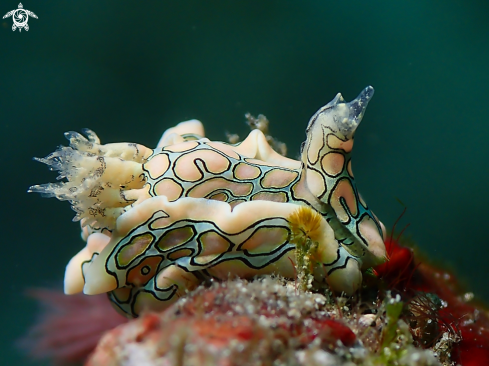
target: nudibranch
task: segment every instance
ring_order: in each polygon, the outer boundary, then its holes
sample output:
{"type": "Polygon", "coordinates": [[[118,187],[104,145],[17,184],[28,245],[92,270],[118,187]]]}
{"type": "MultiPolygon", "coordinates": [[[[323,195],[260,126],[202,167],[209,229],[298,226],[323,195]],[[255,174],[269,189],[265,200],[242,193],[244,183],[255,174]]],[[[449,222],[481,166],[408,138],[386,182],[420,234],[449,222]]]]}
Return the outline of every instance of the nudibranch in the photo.
{"type": "Polygon", "coordinates": [[[74,221],[80,221],[86,246],[68,263],[65,274],[65,293],[97,294],[106,292],[117,309],[129,317],[134,317],[144,310],[161,310],[208,278],[225,279],[235,276],[246,278],[266,274],[276,274],[290,278],[296,277],[297,265],[303,265],[304,245],[308,242],[309,264],[314,281],[327,282],[333,291],[353,294],[361,285],[363,271],[385,261],[384,228],[357,191],[351,166],[351,154],[355,131],[375,90],[369,86],[348,104],[340,94],[314,114],[307,127],[299,161],[282,156],[272,149],[262,131],[255,129],[240,143],[213,142],[204,137],[204,126],[197,120],[183,122],[165,132],[155,150],[133,143],[102,144],[94,132],[85,129],[85,137],[75,132],[65,133],[69,143],[39,161],[58,171],[61,182],[32,186],[29,191],[69,201],[76,214],[74,221]]]}

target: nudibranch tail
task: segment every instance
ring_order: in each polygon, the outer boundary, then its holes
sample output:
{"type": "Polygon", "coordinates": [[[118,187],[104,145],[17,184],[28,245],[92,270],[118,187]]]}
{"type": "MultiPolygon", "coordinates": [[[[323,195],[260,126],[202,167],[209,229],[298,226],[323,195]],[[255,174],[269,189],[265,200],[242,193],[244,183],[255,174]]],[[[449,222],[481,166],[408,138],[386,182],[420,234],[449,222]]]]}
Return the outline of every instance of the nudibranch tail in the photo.
{"type": "Polygon", "coordinates": [[[84,248],[70,260],[66,267],[64,281],[64,292],[69,295],[78,293],[82,291],[85,285],[85,279],[83,275],[84,268],[88,266],[101,251],[107,246],[110,241],[110,237],[104,234],[95,232],[88,236],[86,247],[84,248]]]}

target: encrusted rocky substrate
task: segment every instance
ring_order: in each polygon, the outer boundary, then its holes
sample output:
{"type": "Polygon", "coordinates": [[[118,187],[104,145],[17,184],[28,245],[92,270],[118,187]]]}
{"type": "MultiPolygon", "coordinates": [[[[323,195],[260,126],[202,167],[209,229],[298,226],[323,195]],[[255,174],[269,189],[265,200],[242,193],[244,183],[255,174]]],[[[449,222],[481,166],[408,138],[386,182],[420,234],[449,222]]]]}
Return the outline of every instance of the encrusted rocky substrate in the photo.
{"type": "Polygon", "coordinates": [[[440,338],[440,342],[450,345],[444,351],[436,344],[437,351],[415,347],[408,323],[401,319],[398,310],[404,307],[399,297],[386,296],[381,304],[365,302],[315,293],[301,291],[295,282],[268,277],[250,282],[238,279],[203,287],[179,301],[164,313],[148,313],[107,333],[87,362],[86,366],[129,365],[327,365],[440,365],[440,353],[447,353],[453,340],[440,338]]]}

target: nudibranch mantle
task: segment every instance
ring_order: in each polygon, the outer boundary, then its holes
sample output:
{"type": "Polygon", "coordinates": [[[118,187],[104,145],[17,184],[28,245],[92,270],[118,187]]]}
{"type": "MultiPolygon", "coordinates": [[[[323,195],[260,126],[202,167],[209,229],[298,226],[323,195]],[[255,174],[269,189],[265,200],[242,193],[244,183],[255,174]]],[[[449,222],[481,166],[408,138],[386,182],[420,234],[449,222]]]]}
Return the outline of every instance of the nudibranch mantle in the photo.
{"type": "Polygon", "coordinates": [[[326,281],[334,291],[352,294],[361,286],[362,271],[385,261],[384,227],[362,199],[356,187],[351,167],[351,155],[354,134],[374,90],[368,86],[351,103],[346,103],[340,94],[314,114],[306,128],[306,141],[302,144],[300,161],[287,158],[274,151],[261,130],[255,129],[241,142],[234,144],[211,141],[204,137],[203,124],[196,120],[183,122],[165,132],[155,149],[132,143],[101,144],[96,134],[84,129],[85,137],[73,131],[65,134],[70,143],[42,159],[35,159],[58,171],[63,182],[32,186],[29,191],[70,202],[82,227],[82,236],[87,245],[68,263],[65,274],[65,293],[108,294],[115,307],[127,316],[134,317],[142,311],[163,309],[208,278],[227,279],[233,276],[246,278],[273,273],[291,278],[297,275],[297,264],[309,263],[311,276],[318,282],[326,281]],[[298,257],[308,242],[308,261],[298,257]]]}

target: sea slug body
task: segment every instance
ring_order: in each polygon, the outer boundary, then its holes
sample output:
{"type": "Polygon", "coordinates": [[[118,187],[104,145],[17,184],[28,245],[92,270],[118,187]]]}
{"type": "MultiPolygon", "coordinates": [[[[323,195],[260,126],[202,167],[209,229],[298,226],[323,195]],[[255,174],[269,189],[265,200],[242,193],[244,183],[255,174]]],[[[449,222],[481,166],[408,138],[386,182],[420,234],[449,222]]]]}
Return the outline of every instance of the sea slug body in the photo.
{"type": "Polygon", "coordinates": [[[368,207],[357,190],[351,167],[351,155],[354,133],[373,94],[373,87],[367,87],[351,103],[346,103],[340,94],[314,114],[307,127],[299,161],[284,157],[273,150],[262,131],[255,129],[241,142],[234,144],[211,141],[204,137],[204,126],[197,120],[183,122],[165,132],[155,149],[132,143],[101,144],[94,131],[84,130],[86,137],[74,132],[65,134],[70,143],[42,159],[35,159],[58,171],[63,182],[32,186],[29,191],[69,201],[76,213],[74,220],[81,222],[83,238],[87,245],[68,263],[65,274],[65,293],[97,294],[107,292],[116,309],[132,318],[143,311],[163,309],[207,278],[227,279],[233,276],[248,278],[258,275],[273,273],[292,278],[298,273],[297,265],[306,266],[314,281],[327,282],[334,291],[352,294],[361,286],[362,272],[385,261],[384,227],[368,207]]]}

